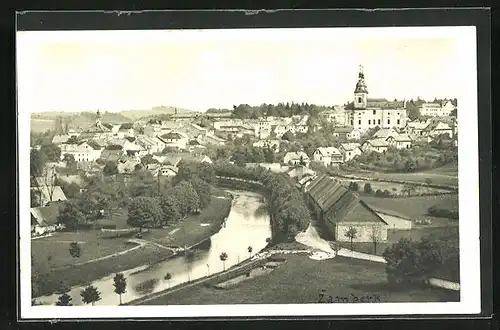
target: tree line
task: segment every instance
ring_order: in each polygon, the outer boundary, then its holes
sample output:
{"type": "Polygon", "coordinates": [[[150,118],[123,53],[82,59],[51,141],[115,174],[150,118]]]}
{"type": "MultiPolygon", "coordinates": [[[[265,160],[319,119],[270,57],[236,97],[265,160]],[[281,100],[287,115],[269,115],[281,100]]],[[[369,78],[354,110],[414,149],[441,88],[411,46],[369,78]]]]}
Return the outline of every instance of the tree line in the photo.
{"type": "Polygon", "coordinates": [[[305,103],[286,102],[286,103],[281,102],[275,105],[271,104],[262,104],[258,106],[251,106],[247,104],[233,105],[232,117],[240,119],[256,119],[263,116],[284,117],[290,117],[294,115],[302,115],[317,116],[319,113],[328,109],[328,107],[305,103]]]}
{"type": "Polygon", "coordinates": [[[269,213],[271,217],[272,239],[273,243],[277,243],[287,241],[293,241],[298,232],[306,230],[311,220],[310,213],[303,197],[295,187],[290,178],[284,174],[278,174],[259,168],[254,168],[250,169],[227,163],[216,163],[214,167],[216,175],[224,177],[232,177],[260,182],[263,184],[269,213]]]}

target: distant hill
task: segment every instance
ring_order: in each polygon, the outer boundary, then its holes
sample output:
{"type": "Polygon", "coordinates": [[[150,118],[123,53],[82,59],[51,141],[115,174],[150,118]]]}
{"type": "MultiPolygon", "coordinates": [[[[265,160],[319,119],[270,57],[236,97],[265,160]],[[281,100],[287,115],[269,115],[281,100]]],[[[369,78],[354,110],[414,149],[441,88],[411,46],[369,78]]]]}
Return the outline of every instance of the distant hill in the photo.
{"type": "Polygon", "coordinates": [[[152,109],[138,110],[125,110],[118,113],[133,120],[135,120],[146,117],[149,118],[160,115],[171,115],[175,114],[177,109],[177,114],[190,114],[194,112],[194,111],[186,109],[173,107],[169,106],[161,106],[157,107],[153,107],[152,109]]]}
{"type": "MultiPolygon", "coordinates": [[[[31,131],[38,132],[42,132],[56,128],[55,127],[57,117],[58,118],[62,118],[63,123],[67,123],[69,128],[82,128],[84,129],[94,124],[96,120],[96,112],[81,112],[77,113],[63,112],[45,112],[43,113],[31,113],[31,131]]],[[[105,112],[102,112],[102,122],[116,124],[127,123],[133,121],[129,118],[124,116],[119,113],[105,112]]]]}
{"type": "MultiPolygon", "coordinates": [[[[56,128],[55,127],[56,119],[62,118],[63,122],[68,124],[68,128],[87,128],[94,124],[96,120],[96,111],[72,112],[50,111],[52,112],[47,112],[31,113],[31,131],[42,132],[56,128]]],[[[177,114],[192,114],[194,111],[186,109],[167,106],[160,106],[142,110],[126,110],[118,112],[107,112],[101,110],[102,120],[103,123],[119,124],[125,123],[129,123],[142,118],[147,119],[163,115],[171,115],[175,114],[177,108],[177,114]]]]}

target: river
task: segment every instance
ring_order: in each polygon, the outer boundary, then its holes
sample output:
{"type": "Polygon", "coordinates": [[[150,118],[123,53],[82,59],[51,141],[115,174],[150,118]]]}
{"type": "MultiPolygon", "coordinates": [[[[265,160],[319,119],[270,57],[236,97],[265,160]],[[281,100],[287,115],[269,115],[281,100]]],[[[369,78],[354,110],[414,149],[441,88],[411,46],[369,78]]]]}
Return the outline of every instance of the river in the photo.
{"type": "MultiPolygon", "coordinates": [[[[161,291],[180,284],[197,279],[207,275],[223,271],[224,263],[220,259],[220,253],[226,252],[228,257],[224,265],[226,269],[249,258],[248,246],[251,246],[254,254],[261,250],[267,245],[266,241],[271,235],[270,217],[260,194],[244,191],[229,191],[234,197],[232,207],[224,227],[207,241],[203,248],[197,249],[193,259],[185,256],[180,256],[149,266],[143,266],[123,272],[127,281],[127,288],[126,293],[122,295],[122,302],[125,303],[155,292],[161,291]],[[171,280],[164,279],[167,273],[171,274],[171,280]]],[[[101,294],[101,300],[94,305],[119,305],[119,297],[114,292],[113,279],[114,273],[92,283],[101,294]]],[[[72,288],[68,294],[72,297],[72,305],[82,305],[80,293],[83,287],[79,286],[72,288]]],[[[44,305],[56,304],[59,294],[35,298],[44,305]]]]}

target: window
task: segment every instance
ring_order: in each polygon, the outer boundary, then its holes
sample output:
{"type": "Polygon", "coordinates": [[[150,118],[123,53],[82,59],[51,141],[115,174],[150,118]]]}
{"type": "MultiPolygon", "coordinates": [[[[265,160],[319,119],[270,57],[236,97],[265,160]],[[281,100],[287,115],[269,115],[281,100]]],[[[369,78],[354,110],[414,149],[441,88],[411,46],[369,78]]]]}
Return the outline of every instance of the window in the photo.
{"type": "Polygon", "coordinates": [[[371,123],[371,120],[368,120],[368,125],[372,124],[371,123]]]}
{"type": "Polygon", "coordinates": [[[388,119],[387,122],[388,125],[390,125],[390,119],[388,119]]]}
{"type": "Polygon", "coordinates": [[[358,124],[361,125],[361,120],[358,120],[358,124]]]}
{"type": "Polygon", "coordinates": [[[398,111],[397,115],[399,116],[400,114],[398,111]]]}
{"type": "Polygon", "coordinates": [[[381,124],[381,120],[379,118],[378,120],[378,124],[380,125],[381,124]]]}
{"type": "Polygon", "coordinates": [[[358,97],[358,103],[361,103],[362,102],[362,98],[360,97],[358,97]]]}
{"type": "Polygon", "coordinates": [[[400,119],[397,119],[397,123],[399,126],[400,123],[400,119]]]}
{"type": "Polygon", "coordinates": [[[373,114],[376,114],[376,110],[373,110],[373,114]]]}
{"type": "Polygon", "coordinates": [[[353,120],[351,119],[350,124],[352,127],[353,124],[353,120]]]}

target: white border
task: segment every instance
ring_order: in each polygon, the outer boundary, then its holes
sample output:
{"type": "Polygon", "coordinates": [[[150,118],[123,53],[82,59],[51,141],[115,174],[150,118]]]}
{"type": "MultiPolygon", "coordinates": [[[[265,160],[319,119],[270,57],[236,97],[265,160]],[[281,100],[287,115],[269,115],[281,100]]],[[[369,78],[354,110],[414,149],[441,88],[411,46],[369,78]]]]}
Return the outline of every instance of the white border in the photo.
{"type": "MultiPolygon", "coordinates": [[[[112,318],[198,317],[221,317],[314,316],[399,315],[424,314],[432,315],[441,314],[477,314],[481,312],[479,234],[479,180],[478,157],[476,39],[476,29],[473,25],[461,27],[425,27],[293,29],[292,34],[290,29],[246,29],[220,30],[209,35],[211,40],[220,39],[254,39],[265,40],[291,38],[295,40],[317,38],[327,41],[341,38],[358,39],[381,38],[455,38],[460,59],[456,69],[461,71],[461,91],[457,97],[459,101],[459,169],[460,253],[461,301],[452,303],[391,303],[369,304],[326,304],[250,305],[118,306],[76,306],[69,308],[53,306],[31,306],[30,274],[31,270],[30,253],[29,174],[29,141],[30,113],[18,113],[19,137],[19,186],[20,244],[21,284],[20,297],[27,297],[21,300],[21,319],[112,318]]],[[[198,30],[164,31],[135,31],[90,31],[18,32],[17,37],[18,46],[23,43],[55,41],[56,40],[105,42],[111,39],[115,42],[157,42],[163,40],[174,40],[180,42],[194,42],[206,40],[207,33],[198,30]]]]}

